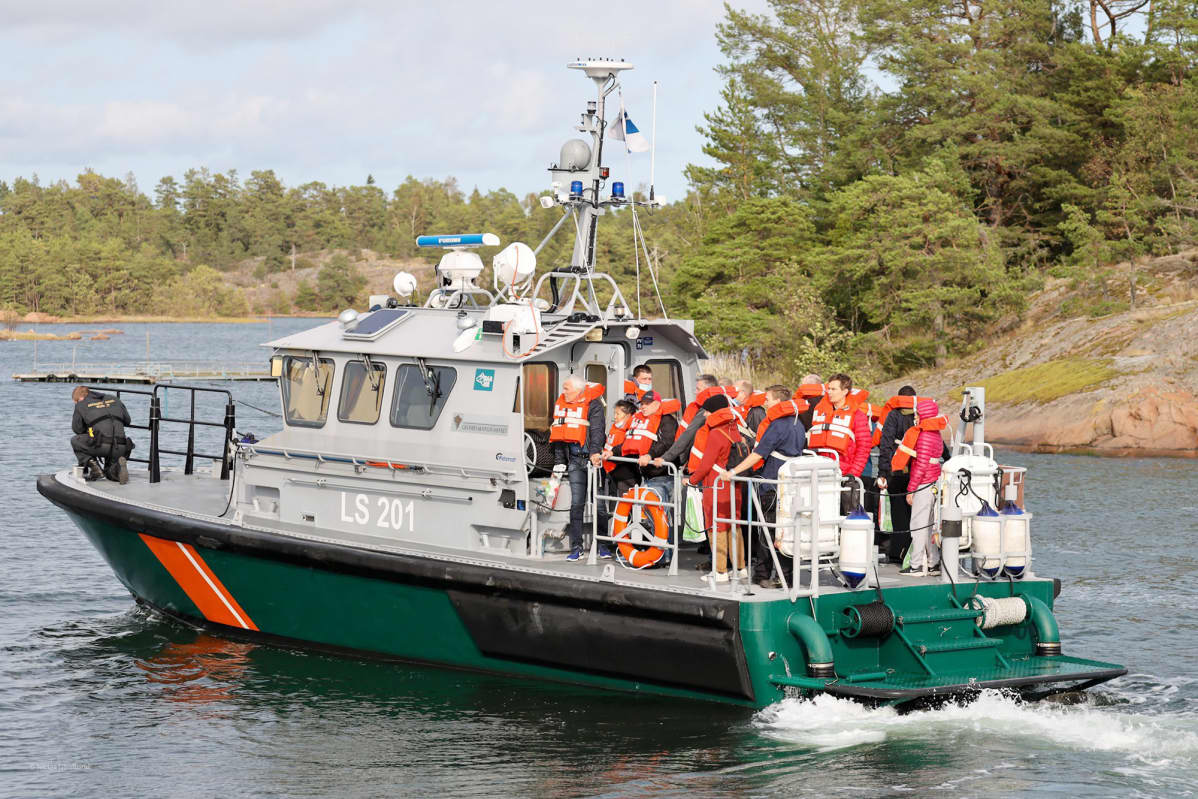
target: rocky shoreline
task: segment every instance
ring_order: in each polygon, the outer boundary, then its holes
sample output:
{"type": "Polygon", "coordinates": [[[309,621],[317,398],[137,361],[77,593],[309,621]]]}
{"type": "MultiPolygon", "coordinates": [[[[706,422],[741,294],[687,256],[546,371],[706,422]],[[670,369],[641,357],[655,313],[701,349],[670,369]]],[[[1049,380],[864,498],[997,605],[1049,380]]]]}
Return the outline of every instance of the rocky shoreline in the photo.
{"type": "Polygon", "coordinates": [[[921,394],[934,396],[954,422],[963,385],[980,385],[987,387],[987,439],[998,445],[1043,452],[1070,452],[1117,456],[1198,457],[1198,249],[1183,253],[1134,265],[1139,279],[1152,289],[1140,292],[1135,309],[1096,318],[1063,318],[1060,311],[1070,291],[1065,281],[1051,281],[1034,299],[1021,327],[998,336],[975,354],[940,369],[926,369],[875,387],[875,396],[885,399],[904,384],[912,384],[921,394]]]}

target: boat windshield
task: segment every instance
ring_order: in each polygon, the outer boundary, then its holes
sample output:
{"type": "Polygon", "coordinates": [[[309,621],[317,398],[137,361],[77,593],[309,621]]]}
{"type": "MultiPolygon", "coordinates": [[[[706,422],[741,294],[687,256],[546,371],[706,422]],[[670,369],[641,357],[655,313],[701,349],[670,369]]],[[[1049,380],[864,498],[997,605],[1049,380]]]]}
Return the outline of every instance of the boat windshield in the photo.
{"type": "Polygon", "coordinates": [[[320,359],[314,367],[314,358],[289,356],[284,360],[281,384],[286,421],[289,425],[313,427],[323,427],[327,417],[334,367],[332,359],[320,359]]]}

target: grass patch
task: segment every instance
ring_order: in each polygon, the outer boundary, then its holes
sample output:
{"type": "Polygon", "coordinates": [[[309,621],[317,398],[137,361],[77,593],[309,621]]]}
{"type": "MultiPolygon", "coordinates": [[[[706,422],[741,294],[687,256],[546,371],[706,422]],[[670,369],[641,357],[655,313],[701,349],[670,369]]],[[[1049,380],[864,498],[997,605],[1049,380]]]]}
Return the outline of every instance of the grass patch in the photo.
{"type": "MultiPolygon", "coordinates": [[[[1005,403],[1035,402],[1044,403],[1072,394],[1084,391],[1123,374],[1114,367],[1112,358],[1065,358],[1010,371],[971,384],[985,388],[987,401],[1005,403]]],[[[950,396],[955,400],[960,401],[963,387],[954,390],[950,396]]]]}

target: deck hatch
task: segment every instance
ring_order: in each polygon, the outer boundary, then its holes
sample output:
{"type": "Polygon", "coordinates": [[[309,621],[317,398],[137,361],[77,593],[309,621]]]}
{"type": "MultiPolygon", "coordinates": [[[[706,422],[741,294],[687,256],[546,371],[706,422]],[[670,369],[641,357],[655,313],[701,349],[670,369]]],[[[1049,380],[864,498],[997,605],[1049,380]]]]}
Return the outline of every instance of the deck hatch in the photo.
{"type": "Polygon", "coordinates": [[[343,333],[344,339],[372,341],[378,338],[408,317],[412,313],[410,309],[386,308],[372,312],[364,317],[354,328],[343,333]]]}

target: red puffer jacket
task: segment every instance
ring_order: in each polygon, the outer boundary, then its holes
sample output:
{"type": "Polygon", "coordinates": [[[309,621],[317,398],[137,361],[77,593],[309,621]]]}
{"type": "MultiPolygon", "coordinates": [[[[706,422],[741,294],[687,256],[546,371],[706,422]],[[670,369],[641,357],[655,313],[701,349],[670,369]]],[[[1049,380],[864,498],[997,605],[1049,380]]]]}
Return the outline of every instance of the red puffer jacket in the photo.
{"type": "MultiPolygon", "coordinates": [[[[909,490],[914,490],[920,486],[935,482],[941,474],[940,458],[943,453],[943,439],[939,431],[923,430],[919,434],[915,447],[916,453],[910,468],[909,490]]],[[[930,419],[939,415],[938,405],[934,400],[924,399],[917,404],[916,413],[919,420],[930,419]]]]}

